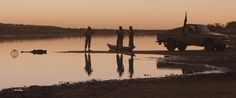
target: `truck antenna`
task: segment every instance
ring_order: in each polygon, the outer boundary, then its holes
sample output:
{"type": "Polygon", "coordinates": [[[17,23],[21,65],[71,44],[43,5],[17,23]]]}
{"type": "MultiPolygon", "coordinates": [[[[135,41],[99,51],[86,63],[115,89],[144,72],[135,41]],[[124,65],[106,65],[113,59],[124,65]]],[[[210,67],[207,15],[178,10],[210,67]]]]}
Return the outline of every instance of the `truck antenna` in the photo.
{"type": "Polygon", "coordinates": [[[184,22],[183,31],[184,35],[186,32],[186,27],[188,19],[186,18],[188,18],[187,14],[187,10],[185,13],[185,16],[184,22]]]}

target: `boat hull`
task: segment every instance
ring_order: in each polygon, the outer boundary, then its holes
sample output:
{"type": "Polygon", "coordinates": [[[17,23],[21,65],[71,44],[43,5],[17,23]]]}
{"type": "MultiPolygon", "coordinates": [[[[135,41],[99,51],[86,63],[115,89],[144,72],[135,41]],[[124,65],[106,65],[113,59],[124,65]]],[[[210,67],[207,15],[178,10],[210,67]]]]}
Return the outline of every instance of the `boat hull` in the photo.
{"type": "Polygon", "coordinates": [[[135,47],[130,47],[124,46],[121,48],[119,48],[119,47],[115,45],[107,44],[107,45],[111,51],[119,51],[117,50],[122,51],[134,51],[132,50],[136,47],[134,46],[135,47]]]}

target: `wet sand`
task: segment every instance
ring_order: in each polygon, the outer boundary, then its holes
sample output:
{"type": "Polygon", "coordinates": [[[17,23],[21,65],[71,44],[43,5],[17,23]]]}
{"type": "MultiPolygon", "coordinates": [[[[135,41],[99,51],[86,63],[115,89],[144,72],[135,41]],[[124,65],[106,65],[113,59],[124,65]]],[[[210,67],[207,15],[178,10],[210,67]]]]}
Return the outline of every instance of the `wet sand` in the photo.
{"type": "MultiPolygon", "coordinates": [[[[236,44],[236,37],[231,35],[232,46],[224,51],[220,51],[208,52],[202,50],[181,52],[152,51],[134,51],[134,53],[151,54],[162,54],[167,56],[164,59],[168,62],[177,62],[193,64],[207,64],[216,66],[221,67],[225,67],[229,69],[229,71],[225,73],[214,74],[194,75],[173,76],[162,78],[142,79],[120,80],[98,81],[91,81],[79,83],[66,83],[58,85],[39,87],[41,86],[33,86],[24,88],[16,89],[5,89],[0,92],[0,98],[93,98],[91,97],[100,98],[162,98],[235,98],[236,96],[236,60],[236,52],[235,48],[236,44]]],[[[65,51],[59,53],[85,53],[82,51],[65,51]]],[[[109,53],[106,51],[93,51],[90,53],[109,53]]]]}
{"type": "Polygon", "coordinates": [[[184,76],[174,76],[163,78],[155,79],[157,78],[147,79],[143,79],[125,80],[119,81],[121,80],[99,81],[92,81],[81,83],[66,83],[59,85],[39,87],[41,86],[32,86],[28,88],[22,88],[23,91],[15,89],[16,90],[10,89],[4,90],[0,92],[0,97],[3,98],[161,98],[219,98],[235,98],[236,94],[236,78],[235,80],[236,74],[234,73],[228,73],[224,74],[210,74],[206,75],[184,76]]]}

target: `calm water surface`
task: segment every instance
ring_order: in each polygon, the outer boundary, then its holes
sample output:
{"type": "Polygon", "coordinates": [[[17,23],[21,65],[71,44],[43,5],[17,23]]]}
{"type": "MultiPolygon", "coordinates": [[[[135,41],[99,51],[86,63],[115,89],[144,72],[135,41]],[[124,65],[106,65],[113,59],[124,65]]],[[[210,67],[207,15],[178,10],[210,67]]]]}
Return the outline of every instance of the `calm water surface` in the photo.
{"type": "MultiPolygon", "coordinates": [[[[95,79],[100,80],[119,79],[140,78],[159,77],[163,77],[167,75],[177,74],[178,75],[183,74],[182,70],[173,68],[171,69],[159,68],[155,65],[165,56],[159,55],[143,55],[139,54],[134,57],[127,55],[105,54],[81,54],[77,53],[71,54],[55,53],[58,51],[68,51],[83,50],[84,44],[84,40],[81,36],[77,38],[51,39],[45,40],[33,40],[5,42],[1,42],[0,45],[1,50],[0,53],[0,89],[4,88],[24,86],[37,85],[48,85],[57,84],[60,82],[72,82],[85,81],[95,79]],[[29,51],[35,49],[44,49],[49,51],[46,55],[35,55],[28,53],[20,53],[20,51],[29,51]],[[15,48],[19,53],[18,58],[12,58],[10,52],[15,48]]],[[[142,37],[135,37],[136,50],[165,50],[165,48],[156,44],[155,41],[156,41],[155,36],[146,36],[142,37]]],[[[115,36],[105,37],[93,37],[92,44],[92,50],[108,50],[106,43],[115,44],[116,38],[115,36]]],[[[202,49],[197,47],[191,47],[188,49],[202,49]]],[[[124,44],[127,45],[127,37],[124,44]]]]}

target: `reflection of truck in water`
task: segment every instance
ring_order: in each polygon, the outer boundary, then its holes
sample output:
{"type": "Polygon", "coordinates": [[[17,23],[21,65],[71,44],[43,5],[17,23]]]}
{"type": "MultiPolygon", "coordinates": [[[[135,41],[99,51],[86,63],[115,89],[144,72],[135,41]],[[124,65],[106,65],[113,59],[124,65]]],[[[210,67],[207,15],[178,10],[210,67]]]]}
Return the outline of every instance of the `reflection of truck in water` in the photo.
{"type": "Polygon", "coordinates": [[[188,25],[184,26],[184,31],[183,28],[178,28],[165,33],[159,33],[157,36],[157,41],[160,45],[161,44],[163,43],[164,45],[168,50],[169,51],[174,51],[177,47],[179,51],[185,51],[187,47],[188,46],[193,45],[198,46],[202,46],[208,51],[218,50],[222,50],[226,49],[226,47],[230,42],[230,41],[227,35],[211,32],[209,30],[206,25],[190,24],[186,24],[188,25]],[[184,33],[182,32],[185,31],[184,33]]]}
{"type": "Polygon", "coordinates": [[[198,74],[209,73],[220,72],[224,72],[225,70],[225,68],[217,67],[209,65],[199,64],[194,64],[182,63],[174,62],[164,61],[160,61],[158,62],[157,63],[157,69],[180,69],[182,70],[182,74],[184,75],[188,75],[189,73],[189,75],[198,74]]]}

